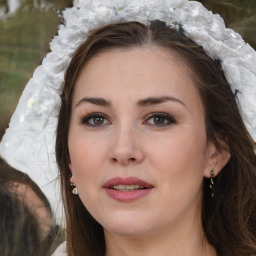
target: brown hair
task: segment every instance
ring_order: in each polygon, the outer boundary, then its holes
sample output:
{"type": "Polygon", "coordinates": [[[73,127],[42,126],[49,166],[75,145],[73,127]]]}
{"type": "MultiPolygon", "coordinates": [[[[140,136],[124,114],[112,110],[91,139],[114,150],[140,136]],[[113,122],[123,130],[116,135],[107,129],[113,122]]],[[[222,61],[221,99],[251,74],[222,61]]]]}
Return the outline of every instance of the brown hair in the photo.
{"type": "Polygon", "coordinates": [[[213,60],[207,56],[203,49],[184,35],[181,27],[180,31],[167,27],[165,23],[160,21],[152,21],[150,26],[146,26],[136,22],[121,23],[108,25],[91,32],[86,41],[79,47],[74,55],[66,72],[64,88],[61,98],[62,102],[57,129],[56,148],[56,155],[61,177],[61,183],[67,223],[67,239],[68,255],[105,255],[105,245],[103,229],[88,212],[79,198],[71,195],[69,162],[68,139],[73,91],[77,77],[89,59],[103,51],[113,48],[127,48],[154,45],[168,49],[177,56],[189,67],[205,108],[206,129],[208,140],[212,141],[220,150],[227,144],[232,158],[215,179],[215,198],[210,198],[209,193],[209,180],[204,178],[204,194],[202,204],[202,223],[207,240],[213,245],[219,255],[246,256],[256,254],[256,163],[255,144],[247,131],[240,115],[235,96],[232,92],[220,66],[221,60],[213,60]]]}
{"type": "MultiPolygon", "coordinates": [[[[2,235],[4,235],[6,239],[0,239],[0,240],[7,243],[3,245],[7,253],[7,246],[14,247],[19,244],[23,243],[25,247],[18,246],[17,248],[13,248],[11,255],[31,255],[44,256],[51,255],[56,248],[64,239],[59,226],[57,225],[53,225],[49,228],[49,232],[42,237],[40,222],[30,207],[20,199],[22,198],[16,190],[17,184],[24,184],[28,186],[32,189],[42,202],[53,222],[53,213],[48,199],[39,187],[27,174],[13,168],[0,158],[0,187],[9,192],[13,198],[9,198],[8,192],[2,191],[4,196],[10,201],[10,205],[7,207],[7,202],[1,206],[6,206],[2,214],[10,214],[9,220],[6,217],[6,221],[13,221],[13,224],[8,226],[8,223],[3,223],[2,229],[3,227],[7,233],[2,235]],[[17,207],[17,211],[12,214],[7,211],[11,211],[11,207],[17,207]],[[10,236],[14,235],[14,230],[19,236],[14,239],[10,236]],[[29,248],[34,248],[33,254],[28,253],[29,248]],[[28,239],[31,239],[31,245],[28,247],[28,239]],[[22,219],[18,220],[20,213],[22,219]],[[34,236],[31,238],[25,236],[27,236],[34,236]],[[15,228],[15,222],[17,225],[15,228]],[[26,225],[28,226],[26,230],[26,225]]],[[[8,255],[6,254],[0,254],[1,255],[8,255]]]]}
{"type": "Polygon", "coordinates": [[[38,251],[38,247],[40,244],[40,236],[39,227],[36,218],[30,211],[26,205],[4,186],[0,186],[0,217],[1,221],[0,228],[0,255],[5,256],[11,255],[14,256],[34,256],[38,251]]]}
{"type": "Polygon", "coordinates": [[[6,185],[10,186],[15,182],[21,183],[27,185],[32,188],[32,189],[36,194],[42,201],[47,209],[50,215],[52,216],[52,212],[49,201],[45,195],[39,187],[27,174],[13,168],[9,165],[2,159],[0,157],[0,184],[2,185],[6,185]]]}

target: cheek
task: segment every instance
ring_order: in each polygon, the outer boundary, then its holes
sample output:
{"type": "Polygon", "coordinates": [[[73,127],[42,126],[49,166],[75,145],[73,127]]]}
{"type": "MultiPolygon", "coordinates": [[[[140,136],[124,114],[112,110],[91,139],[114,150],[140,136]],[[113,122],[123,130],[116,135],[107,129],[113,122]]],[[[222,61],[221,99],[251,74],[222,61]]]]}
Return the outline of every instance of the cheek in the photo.
{"type": "Polygon", "coordinates": [[[99,173],[103,166],[105,160],[107,156],[107,143],[103,143],[100,141],[93,141],[90,137],[75,135],[71,134],[69,141],[69,149],[71,164],[72,171],[74,178],[75,183],[79,185],[79,183],[89,181],[95,176],[99,173]]]}
{"type": "Polygon", "coordinates": [[[150,164],[154,166],[159,170],[156,173],[161,180],[169,180],[166,183],[172,184],[171,190],[173,188],[174,190],[182,186],[192,189],[193,185],[199,187],[202,181],[207,162],[205,157],[206,151],[206,137],[202,131],[201,136],[197,133],[192,132],[190,133],[178,133],[171,136],[166,136],[165,140],[157,141],[155,143],[153,148],[151,145],[151,157],[149,158],[151,162],[150,164]]]}
{"type": "Polygon", "coordinates": [[[189,164],[204,162],[205,158],[206,148],[206,137],[204,134],[204,130],[201,132],[192,132],[194,131],[188,132],[174,132],[169,135],[165,135],[162,139],[156,138],[153,142],[148,144],[147,148],[150,148],[151,154],[156,160],[158,159],[162,162],[172,162],[172,165],[178,165],[183,163],[184,165],[189,164]]]}
{"type": "Polygon", "coordinates": [[[97,150],[98,148],[94,146],[90,146],[90,142],[85,139],[76,139],[73,137],[72,143],[70,139],[69,147],[70,157],[72,169],[73,178],[73,182],[75,183],[78,190],[78,195],[82,201],[85,206],[91,205],[90,201],[96,201],[96,191],[98,182],[99,170],[101,162],[100,161],[99,156],[101,153],[97,150]]]}
{"type": "Polygon", "coordinates": [[[162,147],[158,146],[158,150],[154,150],[154,158],[152,157],[151,165],[155,166],[158,183],[158,188],[163,196],[163,204],[166,205],[166,213],[163,213],[163,218],[168,219],[171,212],[175,216],[181,215],[187,211],[188,211],[189,207],[193,205],[200,206],[202,190],[202,184],[205,165],[206,161],[203,155],[203,144],[197,143],[193,143],[197,140],[189,138],[183,139],[175,137],[165,143],[162,147]]]}

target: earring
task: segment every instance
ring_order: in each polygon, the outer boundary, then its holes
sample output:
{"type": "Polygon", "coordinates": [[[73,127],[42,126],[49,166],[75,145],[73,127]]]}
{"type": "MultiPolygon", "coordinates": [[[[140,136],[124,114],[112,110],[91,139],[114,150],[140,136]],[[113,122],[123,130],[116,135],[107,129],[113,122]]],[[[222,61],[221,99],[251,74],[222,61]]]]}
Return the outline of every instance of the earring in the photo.
{"type": "Polygon", "coordinates": [[[210,176],[211,174],[210,182],[210,186],[211,196],[213,199],[214,195],[214,180],[213,182],[214,174],[214,169],[211,169],[210,176]]]}
{"type": "Polygon", "coordinates": [[[71,187],[73,187],[72,190],[72,194],[77,195],[78,195],[78,191],[75,184],[73,183],[71,183],[71,187]]]}

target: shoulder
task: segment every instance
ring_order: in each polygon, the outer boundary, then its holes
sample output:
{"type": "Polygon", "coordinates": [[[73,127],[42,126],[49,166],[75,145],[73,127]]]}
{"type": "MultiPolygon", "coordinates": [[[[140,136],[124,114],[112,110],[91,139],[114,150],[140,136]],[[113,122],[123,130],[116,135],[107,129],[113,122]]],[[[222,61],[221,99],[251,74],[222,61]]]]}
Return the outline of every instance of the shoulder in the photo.
{"type": "Polygon", "coordinates": [[[66,241],[64,242],[63,243],[59,245],[52,255],[53,256],[67,256],[66,245],[66,241]]]}

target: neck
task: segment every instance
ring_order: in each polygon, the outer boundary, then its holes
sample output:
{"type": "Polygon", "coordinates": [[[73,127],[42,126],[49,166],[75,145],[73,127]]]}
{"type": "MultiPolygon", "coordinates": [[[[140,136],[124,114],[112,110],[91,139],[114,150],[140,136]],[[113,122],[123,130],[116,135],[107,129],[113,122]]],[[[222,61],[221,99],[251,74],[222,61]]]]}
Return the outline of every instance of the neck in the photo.
{"type": "Polygon", "coordinates": [[[122,236],[105,231],[106,247],[106,256],[115,256],[119,255],[128,256],[153,256],[157,255],[166,256],[217,256],[215,249],[208,243],[204,234],[201,224],[197,227],[201,228],[195,228],[195,222],[191,226],[187,225],[184,225],[184,229],[173,227],[175,228],[171,230],[167,230],[163,226],[163,230],[156,232],[152,231],[148,236],[144,234],[136,237],[122,236]]]}

